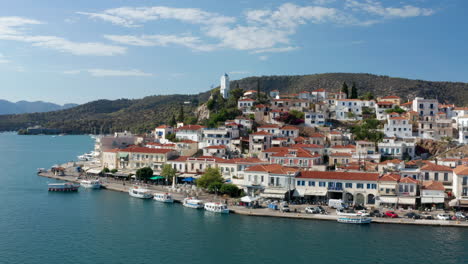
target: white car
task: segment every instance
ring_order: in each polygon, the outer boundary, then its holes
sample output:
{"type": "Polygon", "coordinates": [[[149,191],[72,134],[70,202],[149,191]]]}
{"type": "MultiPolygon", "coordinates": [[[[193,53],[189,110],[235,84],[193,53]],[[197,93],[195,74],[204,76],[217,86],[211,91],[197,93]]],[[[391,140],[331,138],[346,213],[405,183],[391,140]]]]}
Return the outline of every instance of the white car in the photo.
{"type": "Polygon", "coordinates": [[[437,219],[442,220],[450,220],[450,216],[447,214],[437,214],[437,219]]]}
{"type": "Polygon", "coordinates": [[[371,215],[365,210],[359,210],[358,212],[357,210],[357,215],[365,217],[367,217],[371,215]]]}

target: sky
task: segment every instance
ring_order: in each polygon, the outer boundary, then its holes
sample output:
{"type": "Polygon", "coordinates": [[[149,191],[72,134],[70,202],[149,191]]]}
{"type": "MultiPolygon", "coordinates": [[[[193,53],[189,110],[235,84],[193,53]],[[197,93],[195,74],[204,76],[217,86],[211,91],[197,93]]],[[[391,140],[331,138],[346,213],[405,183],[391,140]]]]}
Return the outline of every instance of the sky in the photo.
{"type": "Polygon", "coordinates": [[[26,100],[33,101],[40,100],[58,103],[82,103],[99,99],[140,98],[150,95],[167,94],[196,94],[218,85],[220,76],[227,72],[233,80],[251,76],[311,74],[333,72],[368,73],[423,80],[468,82],[468,41],[466,12],[468,8],[468,0],[275,0],[248,0],[230,1],[208,0],[86,0],[74,1],[52,0],[0,0],[0,98],[12,101],[26,100]]]}

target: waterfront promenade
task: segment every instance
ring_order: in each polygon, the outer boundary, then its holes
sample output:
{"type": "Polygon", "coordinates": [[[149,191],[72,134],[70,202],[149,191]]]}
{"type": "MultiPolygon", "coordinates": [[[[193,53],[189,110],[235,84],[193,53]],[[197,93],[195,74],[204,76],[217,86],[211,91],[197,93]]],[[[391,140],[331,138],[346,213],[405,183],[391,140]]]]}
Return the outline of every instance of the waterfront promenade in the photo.
{"type": "MultiPolygon", "coordinates": [[[[290,205],[292,212],[286,213],[265,208],[261,208],[253,209],[241,206],[234,205],[234,199],[230,199],[189,189],[177,188],[178,191],[172,190],[171,186],[157,185],[146,185],[139,185],[155,192],[170,192],[177,203],[181,203],[184,198],[188,196],[195,196],[206,202],[223,202],[228,201],[229,208],[232,213],[248,216],[290,218],[297,219],[320,220],[337,221],[337,216],[334,211],[327,215],[317,214],[306,214],[303,209],[307,205],[290,205]]],[[[415,219],[399,218],[372,218],[372,223],[391,224],[423,225],[456,227],[468,227],[468,221],[454,221],[415,219]]],[[[67,168],[64,176],[55,175],[49,171],[40,173],[37,175],[44,177],[71,182],[78,183],[83,179],[78,179],[78,173],[72,170],[73,168],[64,163],[63,167],[67,168]]],[[[129,188],[135,185],[129,182],[114,180],[110,178],[101,178],[103,186],[108,190],[123,192],[127,193],[129,188]]]]}

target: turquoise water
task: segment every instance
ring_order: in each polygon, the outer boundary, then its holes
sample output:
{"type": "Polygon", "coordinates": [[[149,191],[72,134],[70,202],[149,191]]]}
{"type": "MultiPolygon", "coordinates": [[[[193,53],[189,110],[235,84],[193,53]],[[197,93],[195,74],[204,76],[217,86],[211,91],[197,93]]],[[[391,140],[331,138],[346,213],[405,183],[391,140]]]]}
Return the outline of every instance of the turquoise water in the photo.
{"type": "Polygon", "coordinates": [[[78,155],[91,150],[94,144],[88,136],[67,136],[53,138],[49,136],[19,136],[11,134],[0,134],[0,263],[205,263],[422,263],[467,263],[468,229],[373,224],[369,226],[344,225],[333,222],[250,217],[234,215],[217,215],[183,207],[177,204],[171,205],[131,198],[127,194],[101,190],[81,190],[77,193],[48,193],[46,186],[52,180],[36,176],[35,172],[37,168],[70,161],[78,155]]]}

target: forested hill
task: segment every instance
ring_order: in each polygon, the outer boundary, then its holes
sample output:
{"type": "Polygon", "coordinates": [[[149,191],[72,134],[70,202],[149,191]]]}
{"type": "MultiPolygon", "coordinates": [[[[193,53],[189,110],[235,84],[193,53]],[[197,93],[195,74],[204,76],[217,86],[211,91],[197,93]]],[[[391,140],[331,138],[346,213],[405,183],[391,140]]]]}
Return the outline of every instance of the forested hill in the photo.
{"type": "Polygon", "coordinates": [[[320,88],[335,92],[341,89],[343,82],[347,83],[350,88],[353,82],[355,82],[360,96],[367,92],[371,92],[376,96],[396,95],[406,99],[411,99],[415,97],[436,98],[441,102],[453,103],[459,106],[468,106],[468,83],[454,82],[439,82],[398,78],[368,74],[352,73],[327,73],[323,74],[286,76],[273,76],[251,77],[232,82],[236,86],[238,81],[240,87],[246,90],[256,90],[259,80],[262,91],[280,90],[281,93],[295,93],[303,91],[310,91],[320,88]]]}
{"type": "MultiPolygon", "coordinates": [[[[8,115],[0,115],[0,131],[9,131],[23,129],[30,126],[39,125],[50,128],[58,128],[67,133],[107,133],[115,131],[128,130],[135,132],[143,132],[148,131],[158,125],[169,121],[173,115],[178,115],[182,104],[185,112],[185,117],[191,116],[198,105],[207,101],[211,92],[209,91],[195,95],[164,95],[152,96],[134,100],[125,99],[115,100],[99,100],[65,110],[43,113],[8,115]]],[[[277,89],[283,94],[300,92],[323,88],[329,91],[339,91],[344,81],[350,86],[355,82],[360,96],[370,91],[376,96],[397,95],[405,99],[410,99],[417,96],[429,98],[437,98],[440,102],[453,103],[459,106],[468,106],[468,83],[437,82],[396,78],[366,74],[338,73],[324,74],[293,76],[272,76],[250,77],[230,82],[232,89],[238,86],[245,90],[256,90],[259,84],[262,91],[267,92],[277,89]]]]}

